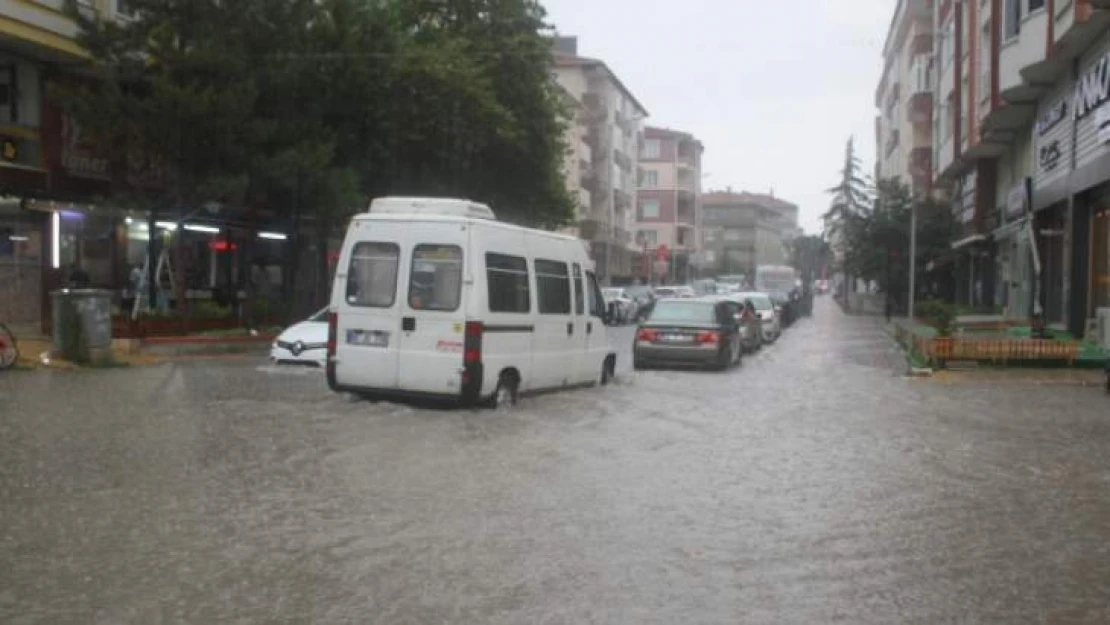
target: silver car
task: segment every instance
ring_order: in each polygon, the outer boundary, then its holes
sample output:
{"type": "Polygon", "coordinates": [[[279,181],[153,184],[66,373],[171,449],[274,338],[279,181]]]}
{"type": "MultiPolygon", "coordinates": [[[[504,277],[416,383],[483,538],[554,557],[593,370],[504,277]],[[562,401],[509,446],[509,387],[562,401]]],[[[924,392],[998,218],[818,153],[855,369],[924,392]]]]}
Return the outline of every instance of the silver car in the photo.
{"type": "Polygon", "coordinates": [[[724,369],[740,363],[743,352],[739,327],[727,303],[702,299],[664,299],[657,302],[648,319],[639,326],[634,347],[634,367],[641,368],[652,365],[696,365],[724,369]]]}

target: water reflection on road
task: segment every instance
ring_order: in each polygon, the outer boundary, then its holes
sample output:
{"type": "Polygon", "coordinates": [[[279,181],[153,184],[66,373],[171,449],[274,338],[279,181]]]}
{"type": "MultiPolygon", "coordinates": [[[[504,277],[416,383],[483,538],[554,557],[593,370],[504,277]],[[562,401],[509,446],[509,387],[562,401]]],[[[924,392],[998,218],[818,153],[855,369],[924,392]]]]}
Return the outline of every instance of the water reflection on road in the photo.
{"type": "Polygon", "coordinates": [[[681,371],[626,372],[615,386],[527,398],[511,413],[430,410],[392,403],[372,404],[328,393],[318,371],[275,369],[254,361],[183,364],[82,374],[43,373],[0,376],[0,562],[0,622],[7,623],[811,623],[1110,623],[1110,401],[1096,389],[940,384],[902,378],[901,361],[872,319],[846,318],[825,299],[815,313],[738,369],[724,373],[681,371]]]}

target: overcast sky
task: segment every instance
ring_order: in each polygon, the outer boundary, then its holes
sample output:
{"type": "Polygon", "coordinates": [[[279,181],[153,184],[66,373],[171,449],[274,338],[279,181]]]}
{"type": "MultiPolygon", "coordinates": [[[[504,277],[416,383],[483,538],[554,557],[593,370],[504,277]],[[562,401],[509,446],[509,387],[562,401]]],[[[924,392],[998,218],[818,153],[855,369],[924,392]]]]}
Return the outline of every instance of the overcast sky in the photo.
{"type": "Polygon", "coordinates": [[[820,232],[819,217],[830,202],[823,190],[835,184],[848,137],[853,135],[867,171],[874,171],[874,93],[881,68],[881,48],[897,0],[690,0],[651,2],[644,0],[541,0],[560,35],[577,35],[580,55],[603,59],[651,113],[647,123],[692,132],[705,144],[704,188],[773,192],[799,205],[801,225],[810,233],[820,232]]]}

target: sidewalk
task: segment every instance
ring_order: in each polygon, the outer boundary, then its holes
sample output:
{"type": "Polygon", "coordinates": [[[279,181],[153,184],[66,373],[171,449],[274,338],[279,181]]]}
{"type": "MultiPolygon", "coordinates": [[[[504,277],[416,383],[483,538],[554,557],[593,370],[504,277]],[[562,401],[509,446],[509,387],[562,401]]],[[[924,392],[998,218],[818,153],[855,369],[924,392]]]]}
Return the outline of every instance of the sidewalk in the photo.
{"type": "MultiPolygon", "coordinates": [[[[112,345],[110,364],[100,366],[145,366],[170,361],[226,357],[231,355],[261,352],[267,349],[275,337],[271,333],[258,335],[226,336],[153,337],[146,339],[114,339],[112,345]]],[[[40,332],[28,339],[16,334],[20,353],[18,368],[28,370],[41,368],[64,369],[79,369],[79,365],[52,356],[53,344],[51,337],[43,337],[40,332]]]]}

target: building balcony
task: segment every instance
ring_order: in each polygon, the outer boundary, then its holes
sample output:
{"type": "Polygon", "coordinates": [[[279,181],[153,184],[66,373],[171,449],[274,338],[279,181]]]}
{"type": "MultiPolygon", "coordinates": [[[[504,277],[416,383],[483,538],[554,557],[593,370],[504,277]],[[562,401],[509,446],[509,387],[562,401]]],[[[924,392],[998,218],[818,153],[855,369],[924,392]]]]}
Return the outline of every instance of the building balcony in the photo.
{"type": "Polygon", "coordinates": [[[998,78],[999,92],[1003,100],[1009,103],[1017,103],[1034,102],[1051,85],[1036,83],[1029,83],[1024,80],[1021,72],[1026,67],[1044,61],[1047,42],[1047,11],[1039,11],[1023,19],[1019,34],[1002,43],[999,52],[999,71],[998,78]]]}
{"type": "MultiPolygon", "coordinates": [[[[1068,74],[1072,62],[1087,50],[1102,34],[1110,24],[1110,11],[1083,11],[1082,16],[1077,20],[1077,9],[1071,1],[1060,7],[1054,17],[1054,40],[1051,52],[1048,57],[1032,63],[1021,70],[1022,77],[1026,82],[1034,84],[1052,84],[1068,74]]],[[[1110,8],[1110,0],[1104,0],[1105,8],[1110,8]]],[[[1093,0],[1092,4],[1097,7],[1099,0],[1093,0]]]]}
{"type": "Polygon", "coordinates": [[[676,215],[676,223],[679,227],[692,229],[696,227],[695,215],[693,210],[683,210],[680,208],[676,215]]]}
{"type": "Polygon", "coordinates": [[[885,142],[884,143],[884,155],[889,156],[899,144],[899,130],[895,129],[889,133],[885,142]]]}
{"type": "Polygon", "coordinates": [[[615,209],[620,211],[629,210],[632,205],[631,195],[628,193],[620,189],[613,189],[613,204],[615,209]]]}
{"type": "Polygon", "coordinates": [[[932,119],[934,105],[933,94],[930,92],[917,92],[910,96],[907,102],[906,108],[907,112],[907,119],[913,124],[922,124],[931,123],[932,119]]]}
{"type": "Polygon", "coordinates": [[[631,158],[619,150],[615,149],[613,151],[613,159],[615,164],[624,172],[632,172],[632,162],[631,158]]]}

